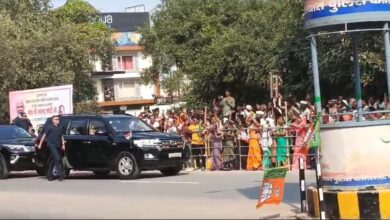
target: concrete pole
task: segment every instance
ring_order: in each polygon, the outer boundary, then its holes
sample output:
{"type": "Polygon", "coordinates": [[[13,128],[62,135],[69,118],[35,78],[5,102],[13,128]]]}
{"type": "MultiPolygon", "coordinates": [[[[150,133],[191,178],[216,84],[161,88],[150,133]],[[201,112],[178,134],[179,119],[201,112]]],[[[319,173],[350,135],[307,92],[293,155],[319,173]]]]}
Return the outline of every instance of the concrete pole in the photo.
{"type": "Polygon", "coordinates": [[[311,36],[310,39],[311,43],[312,63],[312,67],[314,86],[315,100],[315,104],[317,112],[317,113],[321,113],[322,112],[321,97],[320,88],[319,71],[318,62],[317,45],[315,36],[311,36]]]}
{"type": "Polygon", "coordinates": [[[385,30],[384,35],[384,42],[386,58],[386,62],[387,80],[387,89],[388,99],[390,96],[390,40],[389,25],[387,22],[384,27],[385,30]]]}
{"type": "Polygon", "coordinates": [[[358,38],[356,33],[354,33],[352,37],[353,39],[353,52],[354,64],[355,84],[355,93],[357,101],[357,108],[358,116],[357,120],[358,122],[362,121],[362,100],[361,83],[361,79],[360,68],[359,57],[358,38]]]}

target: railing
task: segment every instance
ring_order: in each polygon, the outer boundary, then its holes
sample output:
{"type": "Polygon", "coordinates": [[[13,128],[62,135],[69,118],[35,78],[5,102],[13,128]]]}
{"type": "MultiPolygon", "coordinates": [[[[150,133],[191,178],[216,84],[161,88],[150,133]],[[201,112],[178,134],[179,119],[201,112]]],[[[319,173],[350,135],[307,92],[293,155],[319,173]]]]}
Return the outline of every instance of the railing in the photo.
{"type": "Polygon", "coordinates": [[[323,116],[323,122],[326,124],[338,123],[342,122],[351,121],[357,121],[359,115],[362,115],[363,119],[363,121],[371,121],[382,120],[386,120],[390,119],[390,110],[381,110],[379,111],[365,111],[361,113],[355,112],[336,113],[332,114],[327,114],[323,116]],[[332,118],[334,120],[330,122],[328,119],[332,118]]]}
{"type": "MultiPolygon", "coordinates": [[[[291,169],[299,168],[298,162],[299,158],[304,157],[304,161],[310,161],[306,164],[313,169],[315,163],[314,158],[318,155],[317,148],[308,148],[308,142],[304,144],[306,146],[299,146],[295,145],[297,136],[293,135],[294,128],[290,127],[283,127],[287,130],[286,135],[277,137],[273,136],[269,137],[262,137],[257,140],[259,145],[258,149],[254,149],[257,153],[262,152],[256,155],[249,154],[251,147],[247,142],[242,139],[241,132],[247,132],[249,129],[241,129],[238,135],[238,129],[222,129],[221,132],[235,132],[234,138],[226,140],[222,140],[222,144],[232,140],[233,145],[223,145],[219,147],[214,147],[213,144],[214,140],[211,139],[206,135],[205,147],[194,147],[189,143],[187,145],[190,151],[190,161],[188,161],[188,166],[196,169],[205,166],[209,160],[221,160],[218,162],[224,166],[217,168],[222,169],[226,168],[238,170],[243,170],[247,169],[248,158],[254,157],[258,159],[261,154],[261,165],[258,169],[265,169],[273,167],[278,167],[282,166],[291,169]],[[277,138],[284,138],[287,143],[282,146],[277,144],[277,138]],[[261,142],[264,142],[264,139],[272,143],[271,146],[261,146],[261,142]],[[278,150],[281,151],[281,149],[288,149],[282,154],[278,154],[278,150]],[[194,161],[198,161],[203,160],[201,166],[194,161]],[[282,163],[278,159],[283,159],[286,161],[282,163]],[[231,160],[225,161],[228,157],[231,160]],[[231,153],[224,153],[229,151],[231,153]],[[264,164],[265,161],[268,164],[264,164]],[[296,151],[294,155],[294,150],[296,151]]],[[[270,129],[265,132],[274,132],[276,129],[270,129]]],[[[299,138],[303,139],[305,138],[302,134],[299,138]]],[[[306,126],[307,130],[310,126],[306,126]]],[[[262,131],[266,131],[263,128],[262,131]]]]}

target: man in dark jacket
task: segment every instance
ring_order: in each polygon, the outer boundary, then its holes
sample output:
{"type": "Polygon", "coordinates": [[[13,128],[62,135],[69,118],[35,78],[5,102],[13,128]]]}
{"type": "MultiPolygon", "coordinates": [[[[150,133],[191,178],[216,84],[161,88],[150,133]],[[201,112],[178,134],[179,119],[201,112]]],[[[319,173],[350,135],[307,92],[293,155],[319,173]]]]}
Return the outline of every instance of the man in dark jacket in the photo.
{"type": "Polygon", "coordinates": [[[57,171],[57,175],[53,176],[53,170],[49,169],[47,173],[47,177],[49,181],[50,181],[57,177],[62,182],[64,175],[62,163],[62,157],[63,153],[65,150],[65,142],[62,133],[62,129],[60,125],[60,120],[59,116],[53,116],[52,119],[52,125],[50,125],[46,128],[44,129],[44,133],[42,137],[38,146],[38,149],[41,149],[44,141],[46,138],[47,146],[49,147],[54,162],[54,166],[53,169],[57,171]]]}
{"type": "Polygon", "coordinates": [[[12,120],[12,124],[22,128],[23,129],[30,133],[32,133],[32,129],[33,129],[31,121],[28,119],[26,114],[27,113],[21,112],[16,118],[12,120]]]}

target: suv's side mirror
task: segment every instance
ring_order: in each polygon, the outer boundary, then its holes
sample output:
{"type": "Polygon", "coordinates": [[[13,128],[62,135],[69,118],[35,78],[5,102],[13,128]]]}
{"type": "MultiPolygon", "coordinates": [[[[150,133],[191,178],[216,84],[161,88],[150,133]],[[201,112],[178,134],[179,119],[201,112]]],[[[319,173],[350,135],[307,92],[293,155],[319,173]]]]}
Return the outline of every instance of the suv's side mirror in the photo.
{"type": "Polygon", "coordinates": [[[103,136],[108,136],[108,132],[107,129],[103,128],[98,128],[96,132],[96,135],[103,136]]]}

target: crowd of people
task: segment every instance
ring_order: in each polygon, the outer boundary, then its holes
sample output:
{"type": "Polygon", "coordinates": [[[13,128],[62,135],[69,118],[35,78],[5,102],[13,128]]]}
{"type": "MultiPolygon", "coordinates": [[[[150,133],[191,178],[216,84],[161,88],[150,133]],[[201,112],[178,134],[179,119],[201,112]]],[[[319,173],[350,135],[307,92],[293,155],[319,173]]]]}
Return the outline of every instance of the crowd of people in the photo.
{"type": "MultiPolygon", "coordinates": [[[[157,130],[168,133],[176,133],[181,135],[191,147],[192,159],[189,166],[201,169],[222,170],[240,169],[253,170],[260,170],[278,166],[290,166],[294,169],[298,169],[298,159],[303,158],[307,167],[314,167],[315,148],[310,148],[311,139],[314,135],[313,128],[317,115],[315,107],[309,102],[310,98],[297,102],[294,98],[290,97],[285,100],[280,96],[267,104],[245,105],[237,103],[230,92],[226,91],[224,96],[218,96],[213,100],[211,108],[188,110],[184,108],[179,111],[160,112],[159,107],[151,110],[147,106],[138,117],[157,130]]],[[[341,97],[328,101],[322,108],[322,123],[330,124],[354,120],[358,119],[358,102],[355,98],[346,99],[341,97]]],[[[380,110],[390,110],[390,101],[386,96],[381,100],[371,97],[366,101],[362,99],[362,113],[361,120],[367,120],[390,119],[390,114],[380,110]]],[[[31,133],[35,134],[30,121],[24,111],[20,110],[17,117],[11,122],[31,133]]]]}
{"type": "Polygon", "coordinates": [[[280,106],[273,103],[266,104],[248,105],[237,105],[230,92],[226,91],[225,97],[221,96],[215,98],[210,109],[192,109],[188,111],[184,108],[179,112],[170,111],[163,115],[158,108],[151,110],[147,108],[139,114],[139,118],[158,130],[164,132],[181,134],[186,141],[191,144],[191,149],[195,167],[202,169],[208,167],[214,170],[221,170],[240,169],[239,165],[248,170],[255,170],[266,169],[275,166],[287,166],[293,163],[293,167],[298,167],[298,156],[307,157],[309,148],[305,147],[304,138],[309,127],[313,122],[314,108],[309,102],[303,101],[290,106],[280,106]],[[291,153],[295,157],[289,157],[291,153]]]}
{"type": "MultiPolygon", "coordinates": [[[[324,123],[333,123],[345,121],[352,121],[357,119],[358,115],[358,100],[354,98],[351,98],[347,100],[340,96],[338,99],[333,99],[328,102],[324,107],[325,114],[328,117],[324,117],[324,123]]],[[[388,119],[389,115],[384,112],[390,110],[390,101],[385,94],[384,97],[381,101],[379,98],[371,97],[367,100],[362,100],[362,111],[363,115],[361,115],[362,120],[369,120],[388,119]]]]}
{"type": "MultiPolygon", "coordinates": [[[[302,157],[307,168],[314,168],[316,149],[309,146],[314,136],[313,129],[317,113],[313,104],[307,99],[298,102],[291,97],[283,101],[281,97],[267,104],[245,105],[238,105],[230,92],[226,91],[226,95],[215,98],[210,109],[194,109],[188,110],[184,108],[177,112],[172,110],[162,114],[158,108],[151,110],[147,108],[138,117],[161,132],[174,133],[180,134],[191,146],[192,157],[196,168],[203,169],[207,167],[212,170],[229,170],[234,169],[261,170],[277,166],[291,166],[293,170],[299,168],[298,160],[302,157]]],[[[357,119],[357,100],[352,98],[347,101],[342,96],[337,99],[331,100],[323,106],[322,123],[335,123],[357,119]]],[[[384,113],[374,113],[374,111],[385,110],[390,110],[390,104],[385,96],[383,102],[371,97],[368,101],[362,101],[363,120],[373,120],[390,118],[384,113]]]]}

